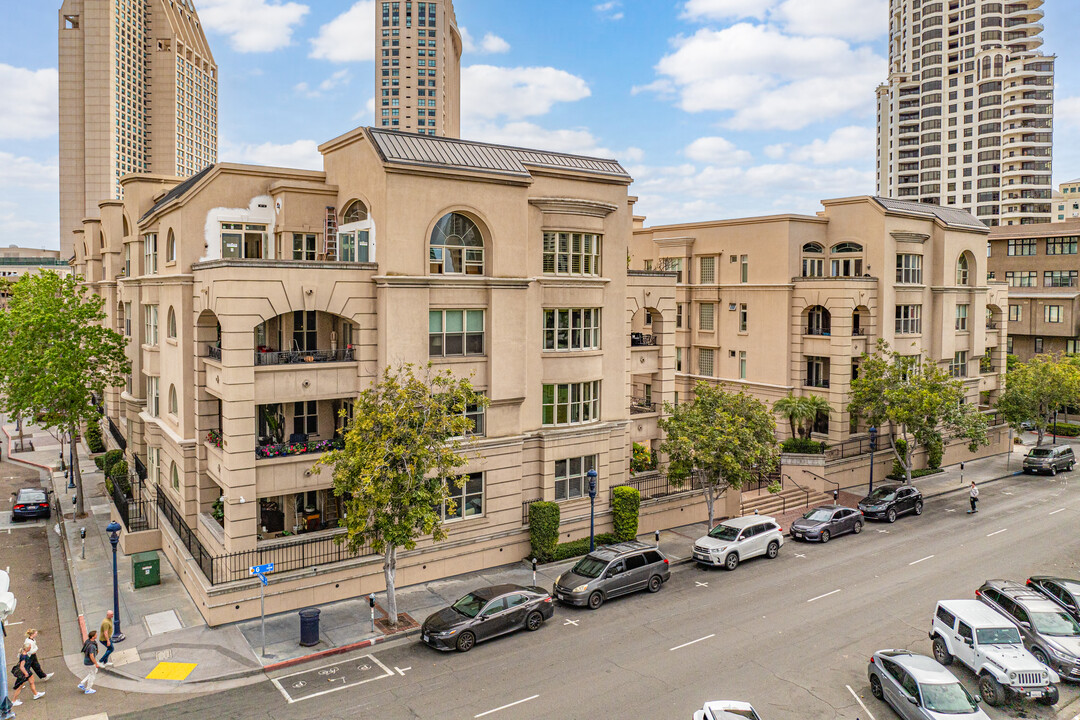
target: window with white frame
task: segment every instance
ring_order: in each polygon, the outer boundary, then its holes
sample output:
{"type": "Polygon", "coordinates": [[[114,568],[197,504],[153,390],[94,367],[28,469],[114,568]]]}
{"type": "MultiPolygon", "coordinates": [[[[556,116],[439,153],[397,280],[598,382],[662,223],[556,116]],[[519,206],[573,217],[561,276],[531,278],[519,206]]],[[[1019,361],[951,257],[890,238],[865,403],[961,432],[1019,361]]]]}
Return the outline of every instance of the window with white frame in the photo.
{"type": "Polygon", "coordinates": [[[955,321],[954,325],[956,331],[968,331],[968,318],[969,304],[958,304],[955,309],[955,321]]]}
{"type": "Polygon", "coordinates": [[[158,256],[157,233],[149,233],[144,235],[143,239],[144,253],[144,274],[156,274],[158,270],[158,256]]]}
{"type": "Polygon", "coordinates": [[[1044,308],[1044,322],[1049,323],[1059,323],[1063,322],[1063,305],[1046,305],[1044,308]]]}
{"type": "Polygon", "coordinates": [[[179,491],[180,486],[179,477],[179,472],[178,467],[175,462],[171,462],[171,484],[174,491],[179,491]]]}
{"type": "Polygon", "coordinates": [[[483,275],[485,270],[484,261],[484,241],[480,229],[470,218],[458,213],[449,213],[441,218],[432,230],[429,246],[429,273],[434,274],[450,274],[483,275]]]}
{"type": "Polygon", "coordinates": [[[683,348],[677,346],[676,351],[675,366],[676,372],[683,372],[683,348]]]}
{"type": "Polygon", "coordinates": [[[429,357],[442,357],[480,355],[485,353],[484,333],[485,328],[484,310],[430,310],[429,315],[429,357]]]}
{"type": "Polygon", "coordinates": [[[715,304],[711,303],[703,303],[699,305],[699,329],[703,331],[713,331],[715,318],[715,304]]]}
{"type": "Polygon", "coordinates": [[[160,378],[151,376],[147,380],[147,412],[152,417],[159,417],[159,396],[160,378]]]}
{"type": "Polygon", "coordinates": [[[591,350],[600,349],[600,308],[574,308],[572,309],[547,309],[543,311],[544,351],[570,351],[591,350]]]}
{"type": "Polygon", "coordinates": [[[747,375],[747,353],[744,351],[739,351],[739,375],[740,379],[746,379],[747,375]]]}
{"type": "Polygon", "coordinates": [[[548,274],[586,276],[597,276],[601,274],[600,259],[602,235],[583,233],[555,232],[545,232],[543,238],[543,273],[548,274]]]}
{"type": "Polygon", "coordinates": [[[700,273],[699,282],[702,284],[712,284],[716,282],[715,277],[716,257],[700,257],[700,273]]]}
{"type": "Polygon", "coordinates": [[[600,381],[591,381],[578,383],[544,384],[542,398],[542,424],[546,426],[575,424],[593,422],[599,419],[600,397],[600,381]]]}
{"type": "Polygon", "coordinates": [[[740,283],[749,283],[748,259],[748,255],[740,255],[740,283]]]}
{"type": "Polygon", "coordinates": [[[902,253],[896,255],[896,282],[903,284],[922,284],[922,256],[918,254],[912,254],[902,253]]]}
{"type": "Polygon", "coordinates": [[[587,491],[588,485],[588,472],[597,468],[597,455],[588,455],[555,461],[554,473],[555,477],[555,501],[583,497],[587,491]]]}
{"type": "Polygon", "coordinates": [[[159,341],[158,336],[158,305],[144,305],[144,333],[143,344],[150,346],[157,346],[159,341]]]}
{"type": "Polygon", "coordinates": [[[816,255],[823,255],[824,251],[823,246],[817,243],[805,243],[802,249],[803,256],[802,263],[802,277],[824,277],[824,258],[816,255]]]}
{"type": "Polygon", "coordinates": [[[466,432],[466,436],[485,436],[485,427],[486,409],[484,403],[467,404],[464,415],[472,424],[472,429],[466,432]]]}
{"type": "Polygon", "coordinates": [[[950,376],[959,378],[967,376],[967,351],[956,351],[953,360],[950,366],[950,376]]]}
{"type": "Polygon", "coordinates": [[[221,257],[225,259],[268,259],[272,257],[267,230],[267,224],[258,224],[229,222],[222,222],[221,227],[221,257]]]}
{"type": "Polygon", "coordinates": [[[312,233],[292,233],[293,242],[292,259],[302,261],[313,261],[317,259],[316,235],[312,233]]]}
{"type": "Polygon", "coordinates": [[[921,305],[915,304],[908,304],[906,305],[897,305],[895,309],[895,334],[916,334],[921,333],[921,305]]]}
{"type": "Polygon", "coordinates": [[[370,230],[359,230],[355,231],[341,232],[338,236],[338,260],[342,262],[369,262],[370,256],[370,230]]]}
{"type": "Polygon", "coordinates": [[[699,348],[698,359],[698,374],[708,377],[712,377],[714,368],[714,350],[706,348],[699,348]]]}
{"type": "Polygon", "coordinates": [[[151,446],[147,448],[147,479],[149,484],[155,486],[158,484],[158,480],[160,452],[160,448],[151,446]]]}
{"type": "Polygon", "coordinates": [[[448,495],[447,501],[442,504],[442,516],[445,521],[454,521],[483,515],[484,477],[482,471],[464,475],[459,478],[447,481],[448,495]]]}
{"type": "Polygon", "coordinates": [[[131,337],[132,333],[132,302],[124,302],[124,333],[126,337],[131,337]]]}

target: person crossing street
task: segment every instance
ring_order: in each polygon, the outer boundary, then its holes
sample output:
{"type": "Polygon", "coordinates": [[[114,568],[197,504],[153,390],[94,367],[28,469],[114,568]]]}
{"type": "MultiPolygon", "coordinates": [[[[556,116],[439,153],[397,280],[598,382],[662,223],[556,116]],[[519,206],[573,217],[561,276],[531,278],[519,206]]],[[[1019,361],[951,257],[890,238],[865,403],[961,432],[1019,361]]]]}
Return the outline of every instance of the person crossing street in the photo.
{"type": "Polygon", "coordinates": [[[978,512],[977,505],[979,497],[979,491],[974,481],[971,483],[969,493],[970,509],[967,514],[972,514],[978,512]]]}

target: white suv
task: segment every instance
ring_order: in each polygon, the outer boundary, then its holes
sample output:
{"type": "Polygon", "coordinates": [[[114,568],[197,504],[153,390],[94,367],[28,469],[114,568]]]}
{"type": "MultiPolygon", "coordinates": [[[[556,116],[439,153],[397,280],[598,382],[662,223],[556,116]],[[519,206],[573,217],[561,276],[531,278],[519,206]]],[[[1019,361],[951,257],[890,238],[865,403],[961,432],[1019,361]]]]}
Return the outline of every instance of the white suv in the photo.
{"type": "Polygon", "coordinates": [[[696,541],[693,548],[693,558],[699,563],[714,566],[722,566],[729,570],[734,570],[741,561],[761,555],[771,559],[776,557],[784,541],[783,532],[778,523],[771,517],[760,515],[752,515],[724,521],[717,525],[705,536],[696,541]]]}
{"type": "Polygon", "coordinates": [[[933,642],[934,657],[942,665],[949,665],[954,658],[969,668],[978,676],[979,690],[984,701],[991,706],[1000,706],[1008,700],[1010,695],[1036,699],[1049,706],[1058,702],[1058,689],[1052,684],[1060,681],[1060,677],[1025,649],[1017,628],[1005,617],[978,600],[948,600],[938,602],[929,636],[933,642]]]}

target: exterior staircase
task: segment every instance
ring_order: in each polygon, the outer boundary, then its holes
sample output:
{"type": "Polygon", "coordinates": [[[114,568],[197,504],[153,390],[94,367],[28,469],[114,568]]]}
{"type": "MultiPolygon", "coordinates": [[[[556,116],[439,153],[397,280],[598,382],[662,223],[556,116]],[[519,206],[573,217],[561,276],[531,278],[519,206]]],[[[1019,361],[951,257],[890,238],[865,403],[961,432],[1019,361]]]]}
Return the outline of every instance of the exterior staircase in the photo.
{"type": "Polygon", "coordinates": [[[742,494],[741,501],[741,515],[747,515],[754,514],[755,509],[759,515],[777,516],[794,510],[803,509],[833,502],[832,496],[815,490],[804,490],[796,486],[786,484],[781,492],[775,495],[764,489],[747,491],[742,494]]]}

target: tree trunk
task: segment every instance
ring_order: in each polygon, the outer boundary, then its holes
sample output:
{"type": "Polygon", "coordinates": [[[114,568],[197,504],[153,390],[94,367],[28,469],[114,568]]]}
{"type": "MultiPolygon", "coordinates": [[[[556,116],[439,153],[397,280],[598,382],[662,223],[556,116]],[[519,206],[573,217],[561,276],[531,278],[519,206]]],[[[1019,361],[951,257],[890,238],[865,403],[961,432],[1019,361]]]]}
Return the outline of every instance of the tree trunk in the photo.
{"type": "Polygon", "coordinates": [[[398,622],[398,615],[396,599],[395,579],[396,567],[396,546],[392,544],[388,544],[385,551],[384,564],[384,573],[387,596],[387,611],[389,624],[394,627],[398,622]]]}
{"type": "Polygon", "coordinates": [[[909,442],[906,447],[904,463],[905,475],[905,485],[911,485],[912,481],[912,470],[911,468],[912,464],[911,457],[914,450],[913,443],[909,442]]]}
{"type": "MultiPolygon", "coordinates": [[[[70,447],[72,464],[71,471],[74,477],[76,498],[75,515],[76,518],[86,518],[83,485],[78,453],[78,445],[73,440],[70,447]]],[[[73,424],[70,431],[73,439],[76,435],[76,428],[73,424]]]]}
{"type": "Polygon", "coordinates": [[[797,430],[794,416],[788,416],[791,432],[791,438],[796,439],[800,436],[797,430]]]}
{"type": "Polygon", "coordinates": [[[715,487],[712,483],[707,481],[703,477],[702,484],[704,491],[704,495],[707,505],[709,530],[711,530],[714,525],[714,505],[716,498],[715,491],[715,487]]]}
{"type": "Polygon", "coordinates": [[[1043,426],[1037,426],[1037,440],[1036,447],[1041,446],[1044,438],[1044,434],[1045,430],[1043,426]]]}
{"type": "Polygon", "coordinates": [[[20,452],[25,451],[24,436],[24,428],[21,415],[16,418],[19,435],[19,448],[20,452]]]}

